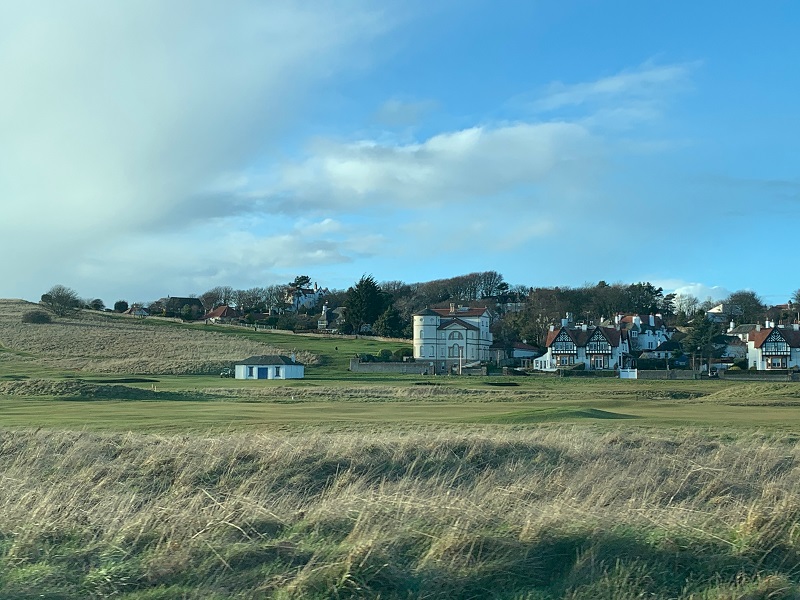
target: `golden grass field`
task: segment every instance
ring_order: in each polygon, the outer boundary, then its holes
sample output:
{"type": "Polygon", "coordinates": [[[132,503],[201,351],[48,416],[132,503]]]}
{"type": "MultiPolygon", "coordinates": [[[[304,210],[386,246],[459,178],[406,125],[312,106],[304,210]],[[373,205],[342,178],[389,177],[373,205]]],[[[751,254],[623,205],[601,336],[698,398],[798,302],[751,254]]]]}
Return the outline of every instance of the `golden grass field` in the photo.
{"type": "MultiPolygon", "coordinates": [[[[186,327],[169,327],[152,319],[141,319],[84,310],[73,318],[61,319],[50,325],[25,324],[21,322],[22,313],[37,306],[27,302],[11,300],[0,300],[0,343],[6,352],[0,351],[0,367],[4,361],[26,362],[39,368],[82,371],[98,373],[155,374],[218,373],[221,367],[252,355],[280,353],[279,349],[264,342],[260,343],[236,337],[219,335],[186,327]]],[[[313,364],[316,358],[310,353],[297,350],[298,361],[313,364]]]]}

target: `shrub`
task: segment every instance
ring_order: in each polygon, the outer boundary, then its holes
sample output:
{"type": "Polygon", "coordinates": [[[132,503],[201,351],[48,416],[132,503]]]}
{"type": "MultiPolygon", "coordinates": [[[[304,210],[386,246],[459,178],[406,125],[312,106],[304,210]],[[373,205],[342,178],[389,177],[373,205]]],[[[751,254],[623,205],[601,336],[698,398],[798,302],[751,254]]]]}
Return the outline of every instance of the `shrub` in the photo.
{"type": "Polygon", "coordinates": [[[381,361],[388,362],[392,360],[393,352],[389,349],[382,349],[379,353],[379,357],[381,361]]]}
{"type": "Polygon", "coordinates": [[[394,355],[394,360],[399,362],[404,360],[405,357],[413,357],[413,350],[410,348],[404,347],[406,348],[401,348],[395,351],[393,357],[394,355]]]}
{"type": "Polygon", "coordinates": [[[30,310],[32,311],[25,312],[22,317],[22,322],[24,323],[47,324],[52,322],[52,319],[49,313],[41,310],[30,310]]]}

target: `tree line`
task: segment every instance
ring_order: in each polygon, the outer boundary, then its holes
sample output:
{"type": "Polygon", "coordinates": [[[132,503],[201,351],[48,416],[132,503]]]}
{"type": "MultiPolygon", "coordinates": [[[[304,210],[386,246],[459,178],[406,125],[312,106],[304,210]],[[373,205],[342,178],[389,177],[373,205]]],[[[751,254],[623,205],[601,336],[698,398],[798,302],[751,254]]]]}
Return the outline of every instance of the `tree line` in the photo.
{"type": "MultiPolygon", "coordinates": [[[[483,271],[420,283],[407,283],[396,280],[380,282],[367,273],[346,290],[330,289],[323,299],[329,310],[341,309],[342,319],[336,328],[345,333],[369,332],[388,337],[411,337],[412,315],[427,307],[440,307],[452,303],[487,307],[497,315],[492,327],[496,341],[508,344],[523,340],[532,345],[543,347],[550,325],[570,313],[578,321],[597,323],[612,319],[615,314],[660,314],[667,325],[678,326],[687,325],[698,315],[720,303],[710,298],[702,301],[691,295],[665,294],[663,289],[648,282],[626,284],[601,282],[575,287],[532,287],[508,284],[498,271],[483,271]]],[[[315,330],[322,306],[305,307],[291,313],[286,311],[292,292],[310,285],[311,277],[299,274],[294,280],[285,284],[239,289],[228,286],[216,286],[199,295],[194,295],[207,313],[220,305],[234,306],[249,320],[269,320],[268,324],[295,330],[315,330]]],[[[739,307],[736,323],[754,323],[769,319],[777,322],[799,318],[800,294],[800,288],[793,293],[790,306],[769,308],[756,292],[745,290],[734,292],[721,302],[739,307]]],[[[105,310],[101,299],[81,300],[73,290],[59,284],[41,296],[41,304],[60,317],[82,307],[105,310]]],[[[161,314],[166,298],[144,304],[151,312],[161,314]]],[[[119,300],[114,303],[114,311],[122,312],[129,307],[127,300],[119,300]]],[[[202,315],[192,314],[193,319],[202,315]]]]}

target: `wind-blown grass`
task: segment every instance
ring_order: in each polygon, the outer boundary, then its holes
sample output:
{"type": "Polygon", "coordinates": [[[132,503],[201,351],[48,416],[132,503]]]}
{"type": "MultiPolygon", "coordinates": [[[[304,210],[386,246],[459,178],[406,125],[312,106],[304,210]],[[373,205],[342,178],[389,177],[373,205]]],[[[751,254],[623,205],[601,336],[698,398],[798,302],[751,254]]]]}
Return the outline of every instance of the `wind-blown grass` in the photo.
{"type": "Polygon", "coordinates": [[[800,448],[797,435],[731,432],[605,430],[561,426],[535,429],[482,427],[465,430],[417,428],[333,433],[317,430],[286,433],[184,436],[0,430],[0,598],[385,598],[509,598],[552,599],[615,598],[738,599],[797,598],[800,593],[800,448]]]}

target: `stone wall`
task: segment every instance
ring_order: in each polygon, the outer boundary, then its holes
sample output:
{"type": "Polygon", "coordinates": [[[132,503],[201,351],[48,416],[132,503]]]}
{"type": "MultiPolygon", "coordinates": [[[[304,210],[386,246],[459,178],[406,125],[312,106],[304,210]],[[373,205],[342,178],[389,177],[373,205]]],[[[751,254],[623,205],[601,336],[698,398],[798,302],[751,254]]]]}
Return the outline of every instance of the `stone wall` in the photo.
{"type": "Polygon", "coordinates": [[[417,362],[362,362],[357,358],[352,358],[350,361],[349,371],[359,373],[372,373],[413,374],[417,375],[428,374],[429,365],[427,363],[417,362]]]}

